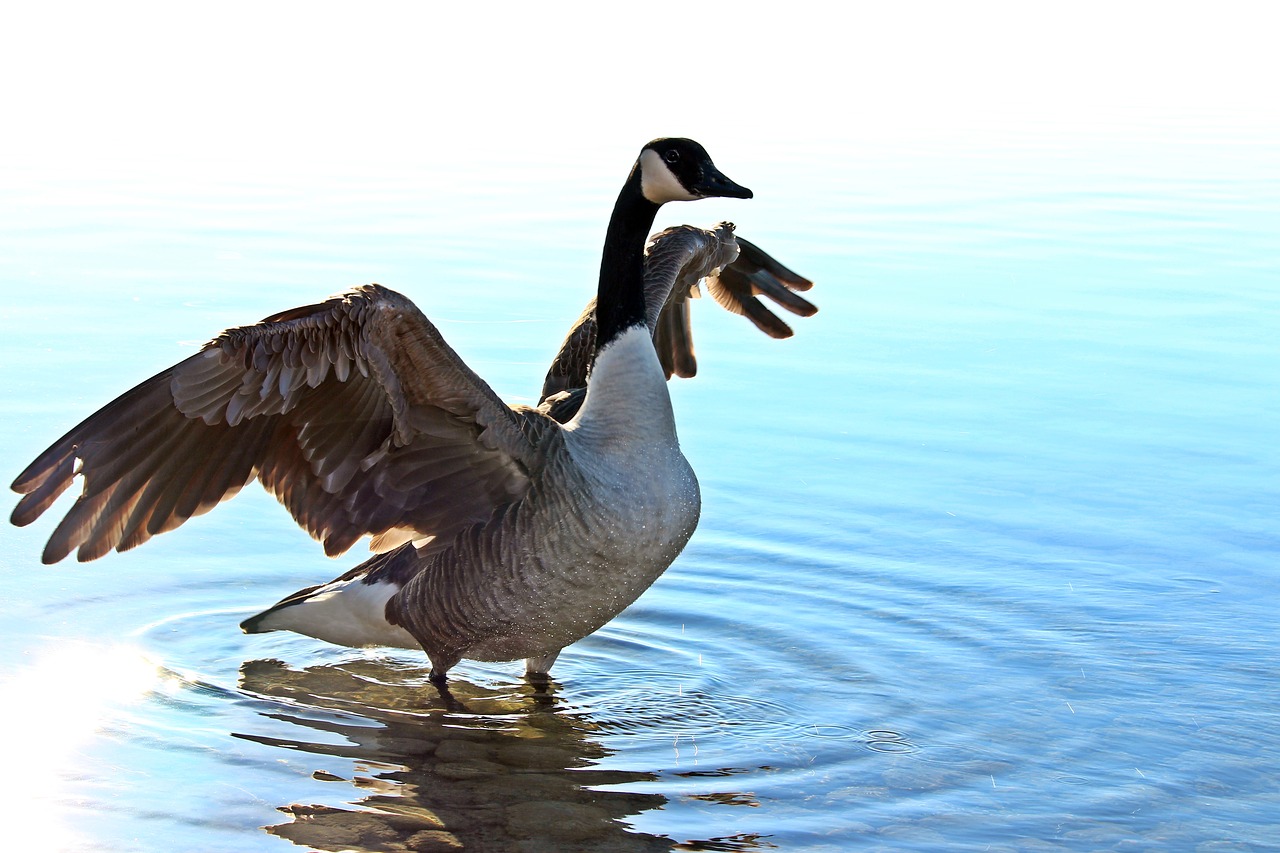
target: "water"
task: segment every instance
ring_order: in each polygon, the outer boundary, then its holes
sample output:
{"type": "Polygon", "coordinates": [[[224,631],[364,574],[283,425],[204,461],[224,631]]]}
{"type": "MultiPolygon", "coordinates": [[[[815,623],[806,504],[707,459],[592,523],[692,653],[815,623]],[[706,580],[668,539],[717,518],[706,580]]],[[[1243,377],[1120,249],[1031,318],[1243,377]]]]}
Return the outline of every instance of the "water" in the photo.
{"type": "MultiPolygon", "coordinates": [[[[1175,122],[1065,133],[1054,127],[939,140],[705,141],[727,173],[757,190],[755,201],[672,206],[660,222],[736,220],[742,233],[814,280],[821,312],[775,343],[707,302],[695,306],[701,375],[672,387],[683,443],[704,487],[704,520],[684,555],[632,609],[563,654],[546,691],[523,683],[518,664],[461,664],[449,706],[429,687],[422,655],[333,648],[301,637],[239,634],[237,621],[290,591],[339,574],[359,556],[331,561],[258,489],[136,551],[88,564],[38,565],[55,513],[28,529],[2,528],[0,578],[8,767],[0,798],[13,838],[35,830],[49,850],[924,850],[1271,849],[1280,833],[1280,658],[1275,626],[1280,524],[1280,344],[1280,160],[1275,137],[1255,128],[1223,133],[1175,122]]],[[[77,420],[220,330],[373,279],[414,297],[469,363],[509,401],[530,401],[559,339],[588,296],[618,163],[563,150],[533,171],[513,146],[492,166],[422,163],[400,174],[312,169],[245,175],[121,167],[85,177],[38,170],[6,172],[0,213],[0,265],[12,298],[1,308],[0,468],[10,477],[77,420]]]]}

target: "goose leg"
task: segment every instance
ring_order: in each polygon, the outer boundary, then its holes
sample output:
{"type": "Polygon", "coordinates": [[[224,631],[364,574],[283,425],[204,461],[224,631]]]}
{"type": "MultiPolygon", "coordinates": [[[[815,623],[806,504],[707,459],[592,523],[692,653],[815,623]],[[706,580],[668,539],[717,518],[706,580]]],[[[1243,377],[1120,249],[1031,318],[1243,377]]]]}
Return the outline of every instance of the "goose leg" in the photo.
{"type": "Polygon", "coordinates": [[[544,682],[549,680],[549,671],[552,665],[557,658],[561,650],[558,649],[552,652],[535,657],[527,658],[525,662],[526,668],[525,677],[530,680],[544,682]]]}
{"type": "Polygon", "coordinates": [[[427,653],[432,666],[428,677],[430,681],[439,688],[446,684],[448,671],[461,660],[461,655],[456,653],[427,653]]]}

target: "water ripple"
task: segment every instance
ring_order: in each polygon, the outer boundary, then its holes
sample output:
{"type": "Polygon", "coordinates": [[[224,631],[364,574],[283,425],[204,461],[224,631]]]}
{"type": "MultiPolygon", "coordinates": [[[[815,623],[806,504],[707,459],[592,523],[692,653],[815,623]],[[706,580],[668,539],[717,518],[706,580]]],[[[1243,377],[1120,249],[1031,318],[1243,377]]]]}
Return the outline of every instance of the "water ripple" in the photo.
{"type": "Polygon", "coordinates": [[[909,741],[902,735],[896,732],[883,730],[873,730],[865,733],[867,747],[873,751],[882,753],[903,754],[911,754],[919,752],[919,747],[909,741]]]}

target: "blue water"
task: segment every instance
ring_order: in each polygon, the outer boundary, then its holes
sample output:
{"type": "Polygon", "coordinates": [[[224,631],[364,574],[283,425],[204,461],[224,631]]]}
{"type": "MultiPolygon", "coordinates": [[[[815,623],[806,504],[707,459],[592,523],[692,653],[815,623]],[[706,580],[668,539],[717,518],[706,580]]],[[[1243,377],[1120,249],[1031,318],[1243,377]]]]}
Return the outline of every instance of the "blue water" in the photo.
{"type": "MultiPolygon", "coordinates": [[[[1264,850],[1280,838],[1280,648],[1275,625],[1280,544],[1280,137],[1159,124],[1069,133],[1050,127],[977,139],[807,140],[793,145],[705,139],[724,171],[756,190],[756,200],[671,206],[660,222],[735,220],[741,233],[815,281],[816,317],[794,320],[795,338],[772,342],[707,301],[694,307],[700,376],[672,385],[682,443],[703,484],[704,520],[684,555],[633,608],[561,656],[548,692],[524,684],[518,664],[463,664],[453,674],[465,710],[446,707],[428,684],[421,655],[340,649],[298,637],[239,634],[237,621],[295,589],[336,575],[359,557],[330,560],[258,489],[134,551],[87,564],[38,565],[54,517],[0,532],[0,660],[10,761],[0,797],[11,833],[34,827],[54,850],[351,850],[1264,850]]],[[[498,169],[425,163],[398,175],[301,168],[269,177],[182,174],[123,167],[88,178],[9,170],[0,186],[0,266],[10,297],[0,309],[0,468],[10,478],[53,439],[124,389],[177,360],[221,329],[375,279],[414,298],[467,360],[507,400],[529,402],[564,331],[588,296],[619,164],[560,150],[534,170],[514,147],[498,169]]]]}

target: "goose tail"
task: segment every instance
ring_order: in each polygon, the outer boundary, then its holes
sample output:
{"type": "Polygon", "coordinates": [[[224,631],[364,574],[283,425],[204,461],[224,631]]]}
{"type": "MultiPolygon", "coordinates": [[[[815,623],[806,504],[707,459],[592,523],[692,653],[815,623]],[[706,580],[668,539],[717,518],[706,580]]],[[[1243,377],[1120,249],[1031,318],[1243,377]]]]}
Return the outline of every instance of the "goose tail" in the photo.
{"type": "Polygon", "coordinates": [[[354,647],[384,646],[417,649],[421,646],[405,629],[390,622],[387,617],[387,604],[401,589],[416,566],[416,552],[412,545],[406,545],[386,554],[380,554],[333,581],[301,590],[240,623],[243,632],[253,634],[284,630],[301,634],[339,645],[354,647]]]}

